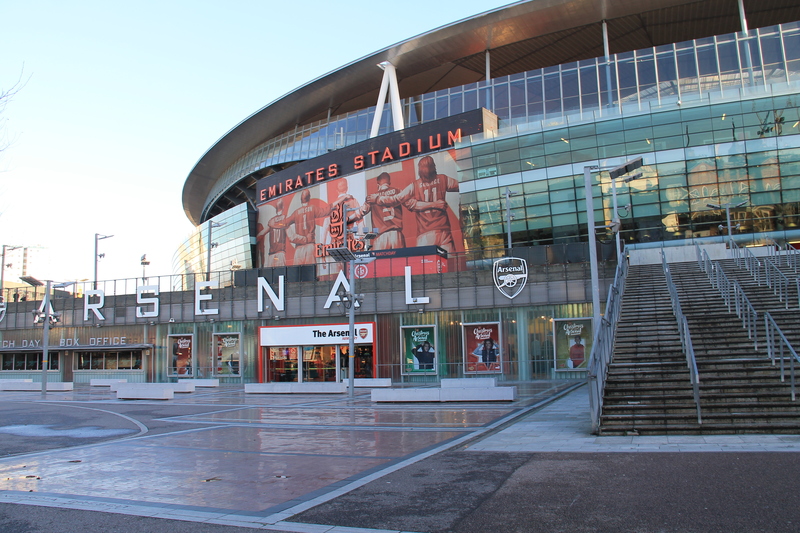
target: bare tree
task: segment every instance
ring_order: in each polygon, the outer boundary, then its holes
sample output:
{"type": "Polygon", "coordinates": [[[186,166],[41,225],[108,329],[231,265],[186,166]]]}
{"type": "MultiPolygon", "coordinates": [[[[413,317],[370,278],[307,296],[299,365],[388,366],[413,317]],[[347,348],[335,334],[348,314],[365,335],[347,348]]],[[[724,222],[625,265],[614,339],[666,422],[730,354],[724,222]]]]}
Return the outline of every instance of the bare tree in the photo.
{"type": "Polygon", "coordinates": [[[6,89],[0,88],[0,153],[6,150],[10,145],[12,141],[6,128],[6,123],[8,119],[4,117],[4,111],[15,95],[26,85],[31,76],[24,78],[24,64],[17,80],[10,88],[6,89]]]}

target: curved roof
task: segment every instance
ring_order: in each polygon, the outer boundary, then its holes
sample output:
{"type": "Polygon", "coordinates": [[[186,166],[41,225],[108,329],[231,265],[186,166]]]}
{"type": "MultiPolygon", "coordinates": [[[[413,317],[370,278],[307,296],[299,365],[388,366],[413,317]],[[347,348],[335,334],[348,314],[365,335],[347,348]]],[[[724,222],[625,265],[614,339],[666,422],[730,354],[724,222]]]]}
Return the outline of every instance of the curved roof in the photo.
{"type": "MultiPolygon", "coordinates": [[[[534,0],[516,3],[441,27],[378,51],[313,80],[274,101],[245,119],[228,132],[201,157],[187,178],[183,190],[184,211],[194,224],[203,223],[203,210],[216,181],[236,160],[260,144],[292,128],[334,115],[370,107],[376,104],[382,76],[376,64],[387,60],[396,66],[401,98],[480,81],[485,78],[485,50],[491,52],[491,74],[493,78],[603,55],[602,21],[607,21],[611,54],[739,31],[741,27],[737,0],[534,0]]],[[[749,28],[800,20],[800,4],[795,0],[745,0],[749,28]]]]}

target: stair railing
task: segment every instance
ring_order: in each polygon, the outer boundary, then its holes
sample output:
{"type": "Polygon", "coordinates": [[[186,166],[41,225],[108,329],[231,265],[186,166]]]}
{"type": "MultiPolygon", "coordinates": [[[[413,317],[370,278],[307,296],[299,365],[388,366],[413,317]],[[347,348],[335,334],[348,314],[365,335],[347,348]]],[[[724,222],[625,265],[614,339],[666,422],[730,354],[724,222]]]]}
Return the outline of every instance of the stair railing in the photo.
{"type": "Polygon", "coordinates": [[[734,297],[736,314],[742,321],[742,325],[747,331],[749,339],[753,340],[755,349],[758,350],[758,335],[757,331],[758,325],[758,314],[753,305],[752,305],[738,281],[732,282],[734,297]]]}
{"type": "Polygon", "coordinates": [[[792,401],[796,400],[795,384],[796,382],[796,372],[795,370],[796,362],[800,362],[800,358],[794,349],[772,317],[769,312],[765,312],[765,329],[768,354],[774,367],[776,358],[780,359],[780,368],[781,382],[785,382],[785,359],[789,359],[789,370],[791,386],[791,397],[792,401]]]}
{"type": "Polygon", "coordinates": [[[766,258],[763,263],[764,265],[764,278],[768,287],[772,288],[773,294],[777,296],[782,303],[785,299],[786,310],[789,308],[788,296],[789,284],[789,280],[786,275],[782,273],[774,263],[770,259],[766,258]]]}
{"type": "Polygon", "coordinates": [[[710,260],[707,252],[703,249],[701,256],[703,263],[702,269],[709,277],[712,287],[719,291],[727,307],[729,313],[735,310],[738,317],[742,320],[742,324],[748,333],[748,338],[754,341],[754,347],[758,350],[758,313],[747,297],[740,284],[736,281],[731,282],[720,265],[710,260]]]}
{"type": "Polygon", "coordinates": [[[690,373],[690,380],[692,385],[694,401],[696,406],[698,424],[702,424],[701,408],[700,404],[699,385],[700,381],[688,323],[682,311],[676,286],[673,282],[664,251],[662,249],[662,266],[671,298],[673,312],[677,320],[681,343],[690,373]]]}
{"type": "Polygon", "coordinates": [[[800,250],[794,248],[788,243],[786,243],[784,256],[786,260],[787,267],[791,269],[795,272],[798,272],[800,269],[800,250]]]}
{"type": "Polygon", "coordinates": [[[592,433],[597,434],[599,430],[600,417],[602,412],[604,391],[608,372],[608,367],[613,354],[616,326],[620,315],[622,299],[629,266],[628,254],[623,252],[621,260],[618,264],[613,283],[609,290],[604,316],[601,319],[600,327],[595,332],[591,352],[589,358],[587,379],[589,386],[590,411],[592,422],[592,433]]]}
{"type": "Polygon", "coordinates": [[[731,239],[729,242],[730,249],[730,253],[732,256],[737,267],[741,267],[744,259],[743,256],[743,249],[738,246],[735,241],[731,239]]]}
{"type": "Polygon", "coordinates": [[[762,284],[762,264],[749,248],[742,248],[742,255],[745,267],[751,274],[759,286],[762,284]]]}

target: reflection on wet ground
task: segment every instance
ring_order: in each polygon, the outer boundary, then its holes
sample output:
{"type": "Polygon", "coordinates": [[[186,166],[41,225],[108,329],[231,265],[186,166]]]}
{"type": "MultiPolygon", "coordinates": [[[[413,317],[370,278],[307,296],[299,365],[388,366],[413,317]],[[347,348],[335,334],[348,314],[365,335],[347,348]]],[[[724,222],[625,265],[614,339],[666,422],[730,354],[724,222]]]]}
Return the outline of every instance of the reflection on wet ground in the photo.
{"type": "MultiPolygon", "coordinates": [[[[29,393],[3,393],[3,400],[36,402],[39,407],[74,411],[87,406],[135,420],[151,429],[150,434],[69,449],[60,449],[0,459],[0,490],[39,493],[120,502],[255,514],[269,514],[401,460],[465,436],[476,435],[521,410],[574,384],[566,381],[538,381],[518,385],[519,401],[507,403],[401,404],[372,404],[368,390],[357,391],[356,397],[308,395],[245,395],[241,386],[230,386],[178,395],[168,402],[117,401],[108,390],[81,386],[68,393],[48,393],[46,405],[29,393]]],[[[130,428],[129,422],[120,418],[120,428],[130,428]]],[[[106,420],[105,430],[117,430],[106,420]]],[[[89,413],[82,427],[90,426],[89,413]]]]}

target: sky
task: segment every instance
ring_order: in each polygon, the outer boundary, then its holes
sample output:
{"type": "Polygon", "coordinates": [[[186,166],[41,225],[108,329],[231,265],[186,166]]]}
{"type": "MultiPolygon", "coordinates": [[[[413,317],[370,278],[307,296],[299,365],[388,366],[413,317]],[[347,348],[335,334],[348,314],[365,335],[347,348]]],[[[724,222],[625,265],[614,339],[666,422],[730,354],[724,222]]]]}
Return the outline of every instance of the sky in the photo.
{"type": "MultiPolygon", "coordinates": [[[[0,3],[0,91],[8,91],[19,83],[17,92],[0,111],[0,140],[7,139],[0,154],[0,244],[45,248],[50,261],[29,275],[58,281],[93,279],[95,234],[114,236],[99,241],[98,280],[141,277],[141,255],[148,255],[147,276],[172,274],[172,255],[193,229],[182,208],[183,183],[196,162],[219,138],[251,114],[299,86],[373,52],[444,25],[511,3],[485,0],[376,2],[372,0],[313,0],[290,2],[279,0],[229,0],[225,1],[143,0],[138,2],[10,0],[0,3]]],[[[383,73],[376,67],[376,79],[383,73]]]]}

